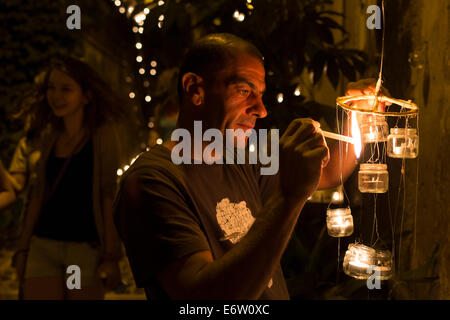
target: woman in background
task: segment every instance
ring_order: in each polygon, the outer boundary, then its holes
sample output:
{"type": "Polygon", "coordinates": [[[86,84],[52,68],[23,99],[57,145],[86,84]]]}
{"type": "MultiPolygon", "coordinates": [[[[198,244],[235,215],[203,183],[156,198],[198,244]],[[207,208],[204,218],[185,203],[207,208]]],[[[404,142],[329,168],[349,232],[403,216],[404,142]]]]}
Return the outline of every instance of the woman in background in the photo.
{"type": "Polygon", "coordinates": [[[119,261],[122,256],[121,245],[112,220],[112,203],[116,186],[116,170],[128,161],[128,155],[124,153],[120,121],[124,113],[110,89],[88,65],[75,59],[64,57],[52,63],[45,75],[43,83],[36,91],[34,102],[28,105],[25,112],[31,115],[30,129],[39,133],[38,148],[40,155],[34,179],[30,179],[30,195],[14,260],[18,275],[23,282],[23,299],[103,299],[105,289],[112,289],[120,283],[119,261]]]}

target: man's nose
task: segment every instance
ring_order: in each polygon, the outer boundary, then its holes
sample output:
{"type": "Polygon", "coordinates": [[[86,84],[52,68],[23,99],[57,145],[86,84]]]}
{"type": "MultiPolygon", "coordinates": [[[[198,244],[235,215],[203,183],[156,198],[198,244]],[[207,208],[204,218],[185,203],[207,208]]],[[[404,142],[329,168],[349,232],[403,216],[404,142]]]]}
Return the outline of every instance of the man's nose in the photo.
{"type": "Polygon", "coordinates": [[[267,111],[264,104],[262,100],[262,96],[258,96],[255,100],[254,105],[250,108],[249,112],[250,114],[255,116],[258,118],[265,118],[267,115],[267,111]]]}

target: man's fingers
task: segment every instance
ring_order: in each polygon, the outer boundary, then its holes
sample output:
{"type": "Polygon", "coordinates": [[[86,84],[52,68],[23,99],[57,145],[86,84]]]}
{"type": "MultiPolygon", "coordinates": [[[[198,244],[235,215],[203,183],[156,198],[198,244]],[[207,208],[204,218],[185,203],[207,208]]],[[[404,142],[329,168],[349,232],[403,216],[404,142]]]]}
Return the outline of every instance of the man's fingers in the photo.
{"type": "Polygon", "coordinates": [[[300,149],[304,150],[305,149],[313,149],[322,146],[326,146],[326,144],[324,140],[323,135],[319,133],[316,133],[314,136],[299,144],[297,148],[300,149]]]}
{"type": "Polygon", "coordinates": [[[325,160],[329,153],[329,151],[328,147],[324,146],[320,146],[312,150],[305,152],[305,156],[312,158],[314,158],[320,161],[325,160]]]}
{"type": "Polygon", "coordinates": [[[300,144],[306,140],[311,138],[315,135],[317,131],[317,127],[312,124],[305,124],[298,128],[297,131],[289,138],[289,143],[296,146],[300,144]]]}
{"type": "Polygon", "coordinates": [[[314,120],[307,118],[298,118],[296,119],[295,119],[290,123],[288,127],[285,131],[283,135],[288,136],[290,136],[294,134],[298,129],[298,128],[304,124],[311,123],[312,125],[313,121],[314,120]]]}
{"type": "Polygon", "coordinates": [[[311,119],[302,119],[306,121],[301,121],[301,125],[297,127],[296,128],[295,132],[291,132],[293,133],[289,136],[288,134],[286,137],[289,145],[294,145],[294,146],[298,145],[303,142],[307,139],[311,137],[320,130],[320,123],[311,119]]]}
{"type": "Polygon", "coordinates": [[[373,78],[365,78],[367,79],[362,79],[356,82],[349,82],[347,86],[348,89],[358,89],[365,88],[371,86],[375,88],[376,87],[377,79],[373,78]]]}

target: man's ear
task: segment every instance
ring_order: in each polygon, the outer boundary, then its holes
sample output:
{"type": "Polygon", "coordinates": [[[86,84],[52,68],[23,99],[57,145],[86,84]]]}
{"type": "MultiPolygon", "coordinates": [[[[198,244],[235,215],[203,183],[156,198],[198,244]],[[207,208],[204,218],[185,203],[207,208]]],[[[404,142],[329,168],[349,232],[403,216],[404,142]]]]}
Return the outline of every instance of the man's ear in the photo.
{"type": "Polygon", "coordinates": [[[199,106],[203,103],[205,94],[204,89],[204,82],[202,77],[192,72],[187,72],[182,77],[182,85],[184,93],[190,100],[195,106],[199,106]]]}

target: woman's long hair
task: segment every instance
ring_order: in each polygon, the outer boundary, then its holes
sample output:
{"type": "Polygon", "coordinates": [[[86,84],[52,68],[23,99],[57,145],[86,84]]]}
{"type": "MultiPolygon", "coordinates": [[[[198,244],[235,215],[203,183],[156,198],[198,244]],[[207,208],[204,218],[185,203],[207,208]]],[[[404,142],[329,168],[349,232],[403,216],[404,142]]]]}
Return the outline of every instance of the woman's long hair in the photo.
{"type": "Polygon", "coordinates": [[[118,99],[111,89],[89,65],[79,60],[69,57],[58,57],[53,60],[45,72],[42,80],[37,82],[35,91],[23,101],[20,113],[20,116],[27,117],[27,135],[37,136],[50,126],[54,129],[61,131],[64,129],[63,119],[55,116],[47,101],[47,91],[50,74],[54,70],[58,70],[66,74],[78,83],[84,94],[89,94],[89,102],[84,108],[84,126],[88,128],[90,132],[94,132],[96,128],[103,124],[106,120],[120,120],[124,118],[124,102],[118,99]]]}

